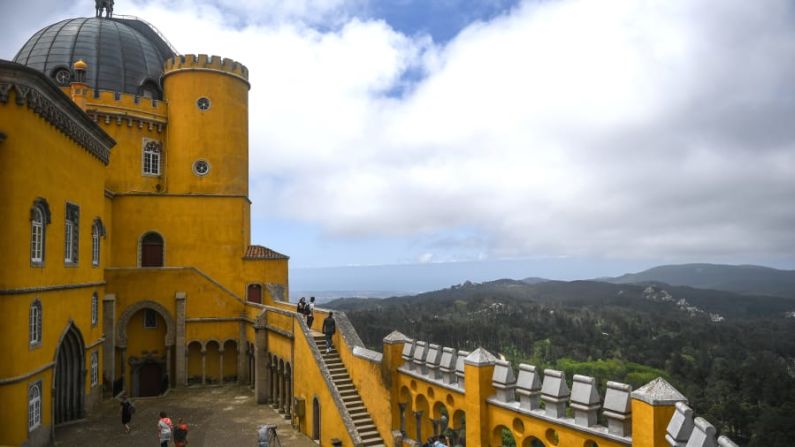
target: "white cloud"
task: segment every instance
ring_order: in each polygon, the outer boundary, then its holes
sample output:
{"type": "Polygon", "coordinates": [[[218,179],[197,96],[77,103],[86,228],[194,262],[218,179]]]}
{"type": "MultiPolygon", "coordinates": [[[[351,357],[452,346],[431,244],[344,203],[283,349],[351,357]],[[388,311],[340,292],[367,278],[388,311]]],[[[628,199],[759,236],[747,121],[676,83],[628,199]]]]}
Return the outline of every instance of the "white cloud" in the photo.
{"type": "Polygon", "coordinates": [[[456,229],[467,228],[465,252],[495,258],[533,255],[630,257],[680,260],[785,257],[795,253],[795,206],[795,133],[791,81],[795,76],[795,14],[788,0],[646,0],[526,2],[502,17],[473,24],[446,45],[435,44],[426,36],[405,36],[382,21],[355,18],[363,2],[336,0],[272,1],[249,4],[220,0],[193,5],[186,2],[145,2],[134,12],[157,25],[180,51],[218,54],[239,60],[250,68],[252,200],[269,214],[323,226],[330,236],[401,236],[417,240],[415,259],[456,258],[454,244],[444,243],[447,255],[432,246],[456,229]]]}

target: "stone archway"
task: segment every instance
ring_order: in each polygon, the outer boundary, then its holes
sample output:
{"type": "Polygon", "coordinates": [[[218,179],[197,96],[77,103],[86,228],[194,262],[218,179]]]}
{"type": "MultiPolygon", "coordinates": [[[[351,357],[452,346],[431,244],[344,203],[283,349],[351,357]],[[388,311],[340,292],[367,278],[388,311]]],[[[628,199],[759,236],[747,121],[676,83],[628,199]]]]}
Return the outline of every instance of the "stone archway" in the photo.
{"type": "Polygon", "coordinates": [[[122,313],[118,321],[116,339],[121,368],[120,377],[126,382],[126,368],[130,368],[130,383],[123,383],[123,387],[134,396],[153,393],[160,394],[169,388],[174,376],[172,369],[172,360],[175,341],[176,323],[170,312],[162,304],[149,300],[142,300],[134,303],[126,308],[122,313]],[[164,346],[165,350],[164,355],[147,353],[138,358],[132,352],[127,359],[128,336],[127,332],[129,323],[137,313],[145,309],[155,311],[165,324],[164,346]],[[159,376],[161,386],[157,388],[157,380],[159,376]]]}
{"type": "Polygon", "coordinates": [[[173,346],[175,338],[175,320],[168,310],[162,304],[149,300],[142,300],[134,303],[126,308],[119,319],[116,346],[122,348],[126,348],[127,344],[127,325],[132,317],[139,311],[145,309],[151,309],[159,313],[166,323],[166,327],[165,346],[173,346]]]}
{"type": "Polygon", "coordinates": [[[52,409],[54,425],[57,425],[83,418],[85,413],[85,345],[82,335],[77,327],[70,321],[60,340],[55,355],[56,364],[53,382],[52,409]]]}

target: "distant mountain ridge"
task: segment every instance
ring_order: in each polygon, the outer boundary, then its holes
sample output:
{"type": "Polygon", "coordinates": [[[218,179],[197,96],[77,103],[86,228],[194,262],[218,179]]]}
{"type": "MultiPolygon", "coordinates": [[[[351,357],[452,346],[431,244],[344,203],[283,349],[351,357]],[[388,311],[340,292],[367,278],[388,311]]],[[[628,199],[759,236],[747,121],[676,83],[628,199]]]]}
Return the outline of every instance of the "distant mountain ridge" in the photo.
{"type": "Polygon", "coordinates": [[[540,304],[589,308],[600,308],[604,306],[615,306],[652,315],[662,313],[685,317],[683,313],[702,313],[706,316],[713,315],[734,319],[759,318],[783,318],[795,310],[795,298],[763,295],[740,294],[726,291],[703,289],[686,286],[674,286],[657,282],[653,285],[643,284],[615,284],[604,281],[563,281],[547,280],[531,283],[509,279],[501,279],[481,283],[465,282],[448,288],[420,294],[380,299],[350,298],[332,300],[325,306],[342,311],[383,309],[398,305],[407,305],[412,308],[437,310],[455,303],[484,299],[502,302],[532,302],[540,304]]]}
{"type": "Polygon", "coordinates": [[[619,284],[665,283],[674,286],[685,286],[702,289],[720,290],[743,294],[764,295],[787,297],[795,297],[795,270],[780,270],[772,268],[753,265],[730,265],[701,263],[697,264],[665,265],[652,268],[641,272],[626,274],[618,277],[597,279],[597,281],[619,284]]]}

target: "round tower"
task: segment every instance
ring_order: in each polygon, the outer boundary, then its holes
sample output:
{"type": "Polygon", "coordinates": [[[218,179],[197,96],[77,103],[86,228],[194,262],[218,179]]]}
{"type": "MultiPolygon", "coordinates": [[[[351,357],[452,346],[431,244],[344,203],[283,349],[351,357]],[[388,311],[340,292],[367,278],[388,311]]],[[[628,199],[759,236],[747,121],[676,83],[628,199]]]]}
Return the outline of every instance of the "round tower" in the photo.
{"type": "Polygon", "coordinates": [[[216,56],[198,55],[183,55],[169,59],[164,66],[163,85],[164,96],[168,104],[167,138],[165,155],[166,165],[166,187],[169,194],[210,194],[248,196],[248,95],[249,85],[247,68],[238,62],[216,56]]]}

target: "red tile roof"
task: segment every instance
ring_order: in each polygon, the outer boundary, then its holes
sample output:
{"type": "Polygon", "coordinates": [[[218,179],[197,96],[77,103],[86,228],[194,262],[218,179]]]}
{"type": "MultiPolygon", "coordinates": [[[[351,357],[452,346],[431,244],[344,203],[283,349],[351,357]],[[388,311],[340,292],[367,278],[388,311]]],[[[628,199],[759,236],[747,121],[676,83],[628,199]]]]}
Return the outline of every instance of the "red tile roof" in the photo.
{"type": "Polygon", "coordinates": [[[285,255],[272,250],[266,247],[258,245],[251,245],[247,247],[244,257],[244,259],[289,259],[289,257],[285,255]]]}

